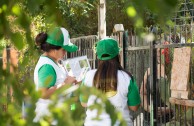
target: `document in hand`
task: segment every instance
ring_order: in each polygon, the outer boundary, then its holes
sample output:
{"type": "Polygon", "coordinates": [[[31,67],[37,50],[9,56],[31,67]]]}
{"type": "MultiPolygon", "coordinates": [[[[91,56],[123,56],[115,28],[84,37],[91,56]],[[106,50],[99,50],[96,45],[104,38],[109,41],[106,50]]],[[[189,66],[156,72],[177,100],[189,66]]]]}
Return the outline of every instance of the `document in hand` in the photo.
{"type": "Polygon", "coordinates": [[[84,77],[87,71],[91,70],[91,69],[87,56],[79,56],[81,57],[76,57],[64,60],[65,61],[62,61],[66,71],[68,72],[68,75],[73,76],[75,76],[77,81],[81,81],[84,77]]]}

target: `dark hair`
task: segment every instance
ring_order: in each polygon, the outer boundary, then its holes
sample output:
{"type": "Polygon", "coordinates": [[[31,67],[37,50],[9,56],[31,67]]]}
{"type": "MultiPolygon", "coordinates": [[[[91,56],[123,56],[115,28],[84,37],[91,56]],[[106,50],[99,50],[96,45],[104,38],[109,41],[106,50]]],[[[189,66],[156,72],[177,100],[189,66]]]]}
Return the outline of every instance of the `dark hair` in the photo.
{"type": "Polygon", "coordinates": [[[129,72],[125,70],[124,69],[120,64],[119,55],[117,55],[117,56],[110,60],[99,60],[98,64],[98,68],[94,76],[93,85],[98,89],[99,89],[104,92],[112,91],[116,91],[117,89],[117,80],[118,80],[117,76],[118,70],[121,70],[127,73],[131,78],[133,81],[133,77],[130,72],[129,72]]]}
{"type": "Polygon", "coordinates": [[[48,52],[53,49],[59,50],[61,47],[62,46],[57,46],[50,44],[46,42],[47,37],[47,33],[42,32],[38,34],[35,39],[35,42],[38,47],[40,47],[41,50],[47,52],[48,52]]]}

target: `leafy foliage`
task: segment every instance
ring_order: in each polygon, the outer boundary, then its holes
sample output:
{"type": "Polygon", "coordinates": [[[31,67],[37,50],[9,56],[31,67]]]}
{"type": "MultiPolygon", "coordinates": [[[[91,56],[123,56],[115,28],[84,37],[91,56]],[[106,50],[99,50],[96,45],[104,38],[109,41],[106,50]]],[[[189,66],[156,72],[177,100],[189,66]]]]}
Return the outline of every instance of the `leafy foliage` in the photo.
{"type": "MultiPolygon", "coordinates": [[[[77,25],[84,22],[81,21],[88,21],[85,23],[93,23],[88,20],[87,20],[90,9],[94,8],[94,6],[88,2],[82,2],[80,5],[79,1],[50,1],[48,2],[44,0],[28,0],[26,1],[23,0],[19,1],[0,1],[0,39],[5,43],[2,43],[2,47],[11,46],[17,49],[20,53],[18,67],[14,69],[13,73],[10,72],[11,63],[8,61],[6,69],[0,69],[0,83],[1,81],[0,90],[1,100],[0,105],[4,107],[0,111],[0,115],[2,119],[0,125],[42,125],[50,125],[49,123],[52,119],[57,118],[58,120],[58,124],[69,125],[82,125],[83,123],[84,113],[83,109],[78,102],[77,98],[70,99],[65,102],[62,108],[56,107],[56,104],[53,105],[52,110],[53,114],[49,117],[45,117],[47,121],[42,121],[38,124],[31,123],[35,115],[34,114],[35,103],[39,97],[39,93],[35,91],[33,80],[33,69],[40,54],[37,50],[33,40],[37,33],[42,31],[46,31],[51,28],[57,25],[64,26],[67,28],[70,28],[70,31],[78,33],[82,31],[79,29],[85,29],[89,26],[81,26],[77,25]],[[77,102],[75,111],[70,111],[69,106],[77,102]],[[14,90],[13,96],[9,93],[13,88],[14,90]],[[26,109],[22,109],[22,104],[25,104],[26,109]],[[78,22],[77,24],[73,22],[78,22]]],[[[80,87],[81,92],[86,92],[85,90],[89,93],[90,89],[85,89],[83,91],[80,87]]],[[[57,101],[58,93],[52,101],[57,101]]],[[[89,2],[94,3],[93,0],[89,2]]],[[[93,91],[97,93],[99,91],[93,91]]]]}
{"type": "MultiPolygon", "coordinates": [[[[97,7],[100,1],[96,0],[58,0],[60,1],[52,0],[16,0],[12,1],[6,0],[0,0],[0,55],[2,55],[3,48],[7,46],[11,46],[17,49],[20,53],[18,67],[14,69],[15,73],[10,73],[11,63],[8,61],[6,69],[0,69],[0,105],[3,107],[0,110],[0,116],[1,118],[0,125],[18,125],[22,126],[26,125],[31,126],[37,125],[31,122],[33,121],[35,104],[40,94],[36,92],[34,88],[33,77],[33,68],[41,52],[38,52],[34,43],[34,38],[39,32],[47,30],[55,26],[64,26],[70,31],[71,37],[75,37],[85,35],[97,34],[98,24],[97,7]],[[21,107],[24,100],[29,109],[27,111],[27,116],[23,120],[22,109],[21,107]],[[14,89],[14,93],[11,97],[10,89],[14,89]]],[[[177,6],[177,0],[143,0],[130,1],[128,0],[117,0],[111,1],[107,0],[107,28],[108,34],[111,34],[114,24],[123,23],[126,29],[133,27],[139,28],[148,25],[158,23],[165,24],[169,17],[172,11],[177,6]]],[[[83,124],[83,120],[84,116],[83,111],[76,97],[69,99],[64,104],[62,108],[55,107],[57,104],[53,104],[52,110],[53,114],[51,117],[45,117],[47,121],[41,121],[39,125],[49,125],[52,119],[57,118],[59,124],[68,125],[74,125],[78,126],[83,124]],[[75,103],[77,107],[74,111],[70,111],[69,106],[75,103]]],[[[101,98],[106,105],[106,110],[110,115],[114,123],[118,118],[124,126],[125,124],[120,114],[115,112],[109,102],[105,99],[101,93],[94,89],[89,89],[85,87],[75,90],[75,96],[77,96],[81,93],[86,93],[86,95],[95,94],[101,98]]],[[[103,108],[99,105],[94,106],[94,108],[98,108],[99,112],[103,108]]],[[[56,101],[58,94],[53,99],[56,101]]]]}

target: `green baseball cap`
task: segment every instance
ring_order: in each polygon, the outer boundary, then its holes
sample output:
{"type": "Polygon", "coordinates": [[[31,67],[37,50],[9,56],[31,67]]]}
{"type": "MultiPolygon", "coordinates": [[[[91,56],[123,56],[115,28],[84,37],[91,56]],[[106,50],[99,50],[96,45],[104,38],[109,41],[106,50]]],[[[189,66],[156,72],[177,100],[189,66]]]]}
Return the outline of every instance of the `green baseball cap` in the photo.
{"type": "Polygon", "coordinates": [[[53,45],[60,46],[65,50],[68,52],[74,52],[78,50],[78,47],[72,43],[71,44],[70,39],[69,32],[64,28],[56,27],[48,33],[48,36],[46,42],[53,45]]]}
{"type": "Polygon", "coordinates": [[[101,60],[109,60],[113,58],[119,54],[120,47],[119,49],[118,42],[114,39],[110,38],[106,38],[104,39],[103,39],[96,43],[96,50],[97,58],[101,60]]]}

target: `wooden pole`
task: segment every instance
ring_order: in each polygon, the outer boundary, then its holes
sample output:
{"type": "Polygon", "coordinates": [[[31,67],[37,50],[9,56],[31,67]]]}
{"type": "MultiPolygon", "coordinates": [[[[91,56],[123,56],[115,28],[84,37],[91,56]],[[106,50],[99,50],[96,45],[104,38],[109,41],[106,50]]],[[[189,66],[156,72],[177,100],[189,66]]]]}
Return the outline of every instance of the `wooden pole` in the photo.
{"type": "MultiPolygon", "coordinates": [[[[8,46],[4,49],[3,54],[3,69],[12,74],[15,72],[15,69],[18,65],[18,51],[13,48],[11,48],[8,46]]],[[[12,85],[10,84],[4,84],[3,88],[6,89],[3,91],[5,91],[2,97],[6,99],[2,106],[3,106],[3,111],[7,112],[5,111],[7,111],[8,103],[14,102],[13,93],[12,85]]]]}
{"type": "Polygon", "coordinates": [[[120,54],[120,62],[122,67],[124,67],[124,49],[125,47],[123,45],[123,41],[124,29],[123,24],[115,24],[113,30],[113,32],[117,33],[118,37],[118,42],[120,49],[121,47],[120,54]]]}
{"type": "Polygon", "coordinates": [[[99,29],[98,27],[99,33],[99,40],[100,40],[106,37],[106,0],[100,0],[100,3],[98,9],[99,13],[98,14],[98,18],[99,22],[98,20],[99,24],[98,22],[99,26],[98,24],[99,29]]]}
{"type": "MultiPolygon", "coordinates": [[[[6,68],[9,72],[10,70],[10,48],[11,47],[7,46],[6,47],[3,51],[3,69],[6,70],[6,68]]],[[[2,99],[6,99],[5,100],[2,104],[2,108],[5,113],[7,111],[8,103],[9,94],[8,90],[8,86],[9,85],[5,84],[3,86],[4,93],[3,91],[2,99]]]]}

